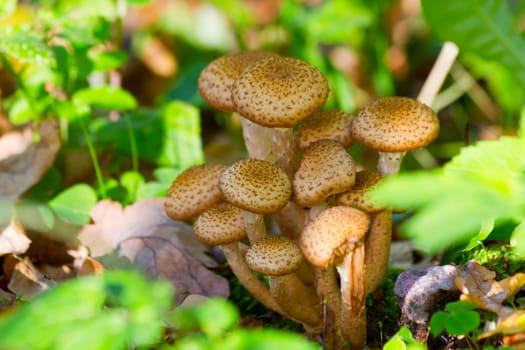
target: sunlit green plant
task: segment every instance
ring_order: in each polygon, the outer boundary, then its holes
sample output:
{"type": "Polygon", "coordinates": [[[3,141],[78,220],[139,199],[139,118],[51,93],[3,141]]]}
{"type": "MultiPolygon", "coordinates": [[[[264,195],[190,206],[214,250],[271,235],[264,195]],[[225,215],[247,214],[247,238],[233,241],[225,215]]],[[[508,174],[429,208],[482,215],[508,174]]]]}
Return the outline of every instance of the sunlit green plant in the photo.
{"type": "Polygon", "coordinates": [[[287,349],[308,350],[321,349],[318,345],[308,341],[297,334],[274,330],[249,330],[237,328],[239,317],[237,309],[228,301],[221,299],[211,299],[195,306],[173,307],[173,289],[167,281],[145,279],[138,271],[107,271],[104,276],[87,276],[64,282],[40,295],[29,303],[22,304],[0,316],[0,348],[13,350],[22,349],[76,349],[81,350],[108,349],[222,349],[229,350],[286,348],[287,349]]]}
{"type": "Polygon", "coordinates": [[[481,141],[474,145],[463,148],[460,153],[441,169],[427,172],[423,171],[403,174],[386,179],[371,195],[372,200],[397,209],[414,209],[414,215],[401,226],[404,233],[415,241],[418,248],[433,253],[441,249],[458,244],[473,246],[489,237],[494,226],[502,222],[513,223],[514,228],[508,236],[499,238],[509,240],[519,254],[525,254],[525,162],[525,122],[522,123],[518,136],[505,136],[497,140],[481,141]]]}

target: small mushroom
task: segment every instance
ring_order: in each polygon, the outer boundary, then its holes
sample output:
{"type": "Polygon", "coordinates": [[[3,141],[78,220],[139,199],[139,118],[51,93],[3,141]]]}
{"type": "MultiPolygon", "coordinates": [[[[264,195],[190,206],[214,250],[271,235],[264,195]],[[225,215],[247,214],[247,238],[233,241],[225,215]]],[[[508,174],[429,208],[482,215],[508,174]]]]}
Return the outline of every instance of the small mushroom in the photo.
{"type": "Polygon", "coordinates": [[[401,161],[406,152],[426,146],[436,138],[439,132],[439,122],[437,116],[431,108],[414,99],[406,97],[383,97],[365,106],[351,122],[351,130],[354,140],[369,148],[379,152],[378,169],[383,176],[398,173],[401,161]]]}
{"type": "Polygon", "coordinates": [[[334,263],[340,276],[341,299],[340,322],[345,340],[354,348],[362,348],[366,342],[365,287],[365,254],[364,239],[369,227],[369,219],[367,214],[357,209],[343,206],[334,206],[323,211],[307,224],[301,237],[300,246],[306,259],[312,264],[325,269],[334,263]]]}
{"type": "Polygon", "coordinates": [[[380,287],[386,276],[389,259],[392,229],[392,211],[379,207],[369,201],[366,195],[382,178],[379,172],[372,170],[363,170],[356,173],[356,180],[354,186],[348,191],[340,194],[336,196],[336,204],[353,207],[361,210],[370,215],[370,227],[365,244],[365,262],[367,267],[366,282],[366,290],[368,294],[380,287]]]}
{"type": "Polygon", "coordinates": [[[244,216],[248,237],[252,244],[266,236],[266,230],[264,225],[263,214],[268,214],[273,213],[281,209],[289,202],[292,191],[292,187],[287,175],[281,168],[274,164],[257,159],[249,158],[237,162],[233,164],[224,171],[219,181],[220,187],[226,200],[234,205],[244,209],[244,216]]]}
{"type": "Polygon", "coordinates": [[[247,264],[245,259],[239,248],[239,241],[246,237],[246,233],[242,209],[228,203],[219,203],[202,213],[196,220],[193,225],[194,234],[199,241],[212,246],[219,245],[223,251],[232,271],[247,291],[268,308],[283,315],[283,311],[270,294],[269,290],[260,280],[255,277],[247,264]]]}
{"type": "Polygon", "coordinates": [[[303,207],[314,207],[311,211],[311,216],[315,216],[315,212],[319,209],[324,209],[323,203],[329,196],[349,190],[354,185],[355,179],[355,164],[352,158],[343,145],[339,141],[325,139],[317,141],[305,148],[302,155],[300,166],[295,174],[293,182],[294,195],[293,200],[299,205],[303,207]],[[314,208],[317,206],[322,206],[319,208],[314,208]]]}
{"type": "Polygon", "coordinates": [[[228,166],[221,164],[209,163],[191,167],[182,172],[173,182],[169,190],[164,203],[165,212],[172,220],[187,220],[198,215],[215,204],[223,200],[223,196],[219,186],[219,179],[223,172],[228,166]]]}
{"type": "Polygon", "coordinates": [[[316,111],[301,122],[297,128],[295,135],[295,141],[296,145],[299,149],[303,150],[312,143],[324,139],[330,139],[339,141],[346,148],[352,146],[353,142],[352,136],[350,131],[351,121],[354,115],[338,110],[326,110],[324,111],[316,111]]]}
{"type": "Polygon", "coordinates": [[[246,260],[249,267],[254,271],[268,276],[269,283],[271,294],[284,311],[290,318],[302,323],[307,331],[314,333],[319,332],[321,324],[319,300],[314,291],[303,283],[294,272],[302,265],[304,258],[302,253],[298,246],[285,236],[269,236],[258,241],[251,246],[246,253],[246,260]]]}

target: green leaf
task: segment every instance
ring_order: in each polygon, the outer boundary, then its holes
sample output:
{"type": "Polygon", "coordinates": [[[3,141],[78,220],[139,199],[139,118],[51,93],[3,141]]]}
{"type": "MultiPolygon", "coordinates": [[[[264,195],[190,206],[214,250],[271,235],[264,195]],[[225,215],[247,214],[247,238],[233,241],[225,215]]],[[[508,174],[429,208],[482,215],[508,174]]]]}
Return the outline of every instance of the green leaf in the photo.
{"type": "Polygon", "coordinates": [[[137,101],[129,92],[121,88],[107,85],[102,86],[92,87],[79,90],[73,94],[72,98],[75,103],[85,104],[110,110],[123,111],[133,109],[137,107],[137,101]]]}
{"type": "Polygon", "coordinates": [[[426,19],[441,38],[455,42],[462,52],[472,53],[489,60],[500,61],[508,67],[523,84],[525,84],[525,41],[512,26],[513,21],[509,10],[504,1],[494,0],[466,0],[443,3],[435,0],[422,0],[422,8],[426,19]]]}
{"type": "Polygon", "coordinates": [[[107,71],[113,69],[119,68],[125,63],[128,58],[128,54],[124,51],[108,52],[105,51],[101,52],[94,51],[90,51],[89,56],[90,60],[93,62],[93,71],[107,71]]]}
{"type": "Polygon", "coordinates": [[[12,57],[22,62],[28,63],[45,64],[49,64],[53,62],[51,51],[44,42],[44,37],[41,33],[37,33],[24,28],[13,26],[5,25],[0,27],[0,54],[4,54],[12,57]]]}
{"type": "Polygon", "coordinates": [[[167,195],[170,185],[166,183],[161,182],[157,182],[148,182],[141,185],[138,190],[136,196],[136,200],[154,198],[163,198],[167,195]]]}
{"type": "Polygon", "coordinates": [[[33,230],[36,232],[48,232],[55,226],[55,216],[53,211],[47,204],[37,201],[29,199],[22,199],[15,204],[15,214],[17,219],[23,227],[33,230]]]}
{"type": "Polygon", "coordinates": [[[511,245],[513,248],[516,254],[521,255],[519,256],[525,257],[525,221],[522,221],[521,223],[516,226],[512,233],[510,240],[511,245]]]}
{"type": "Polygon", "coordinates": [[[53,198],[49,203],[50,206],[57,215],[64,220],[73,224],[80,225],[87,224],[90,220],[89,212],[96,203],[97,199],[95,192],[91,187],[85,184],[77,184],[70,187],[53,198]]]}
{"type": "Polygon", "coordinates": [[[434,337],[438,337],[441,333],[445,328],[448,317],[447,313],[443,311],[438,311],[433,314],[430,321],[429,326],[431,332],[434,337]]]}
{"type": "Polygon", "coordinates": [[[131,203],[135,201],[137,194],[138,190],[141,185],[145,183],[145,179],[140,173],[133,171],[127,171],[122,174],[120,178],[120,183],[126,191],[126,203],[131,203]]]}
{"type": "Polygon", "coordinates": [[[481,228],[478,234],[472,237],[469,242],[463,250],[466,251],[470,250],[481,244],[490,234],[493,230],[494,229],[495,221],[494,219],[488,219],[482,223],[481,228]]]}

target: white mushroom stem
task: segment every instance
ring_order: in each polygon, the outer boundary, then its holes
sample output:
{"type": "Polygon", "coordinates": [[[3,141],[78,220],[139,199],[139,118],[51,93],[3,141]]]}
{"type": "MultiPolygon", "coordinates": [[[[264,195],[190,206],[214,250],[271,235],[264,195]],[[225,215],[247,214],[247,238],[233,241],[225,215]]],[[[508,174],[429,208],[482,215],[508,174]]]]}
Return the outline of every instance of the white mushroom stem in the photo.
{"type": "Polygon", "coordinates": [[[274,162],[275,158],[272,151],[272,130],[251,121],[243,117],[237,113],[239,115],[242,127],[242,132],[244,141],[249,157],[267,161],[274,162]]]}
{"type": "Polygon", "coordinates": [[[269,290],[264,283],[255,277],[252,271],[248,266],[243,255],[239,249],[239,245],[238,241],[233,243],[220,245],[233,272],[241,284],[245,287],[248,292],[266,307],[282,315],[286,315],[271,295],[269,290]]]}
{"type": "Polygon", "coordinates": [[[272,296],[288,317],[302,324],[308,333],[319,334],[322,330],[322,325],[321,312],[318,298],[314,290],[305,285],[294,273],[281,276],[268,276],[270,291],[272,296]]]}
{"type": "Polygon", "coordinates": [[[398,173],[401,165],[402,160],[406,152],[379,152],[378,155],[379,156],[378,160],[377,169],[381,174],[383,176],[393,175],[398,173]]]}
{"type": "Polygon", "coordinates": [[[366,312],[365,303],[366,299],[365,276],[365,251],[364,242],[359,241],[355,243],[349,243],[350,251],[346,254],[342,263],[336,266],[338,272],[340,276],[341,300],[341,321],[343,329],[343,336],[348,342],[351,349],[359,349],[363,348],[366,341],[366,312]]]}
{"type": "Polygon", "coordinates": [[[386,277],[387,270],[389,259],[391,241],[392,225],[392,212],[389,210],[384,210],[371,216],[371,220],[369,232],[365,242],[366,289],[367,294],[371,293],[381,286],[386,277]]]}
{"type": "Polygon", "coordinates": [[[254,213],[244,210],[243,213],[246,232],[250,242],[252,244],[266,237],[267,235],[266,227],[264,221],[264,216],[261,214],[254,213]]]}

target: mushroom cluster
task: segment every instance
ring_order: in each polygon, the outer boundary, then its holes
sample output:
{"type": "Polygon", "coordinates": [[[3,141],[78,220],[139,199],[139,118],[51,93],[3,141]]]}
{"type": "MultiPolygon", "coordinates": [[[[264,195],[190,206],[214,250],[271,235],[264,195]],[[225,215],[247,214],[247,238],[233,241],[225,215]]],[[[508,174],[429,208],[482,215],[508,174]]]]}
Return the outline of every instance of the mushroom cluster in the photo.
{"type": "Polygon", "coordinates": [[[171,219],[193,221],[194,235],[205,244],[221,247],[233,272],[249,292],[269,309],[302,324],[307,332],[321,336],[325,349],[364,348],[366,341],[365,296],[379,287],[385,278],[391,239],[391,211],[369,202],[365,194],[385,176],[396,173],[404,152],[425,146],[437,137],[439,130],[438,118],[432,110],[414,99],[403,97],[382,98],[366,106],[356,116],[337,110],[321,110],[329,95],[328,82],[317,69],[304,61],[267,52],[248,51],[226,55],[212,62],[201,73],[198,83],[200,94],[212,107],[239,114],[242,120],[243,134],[249,157],[230,165],[202,164],[187,169],[174,180],[165,202],[166,213],[171,219]],[[380,153],[377,170],[358,169],[348,150],[356,142],[380,153]],[[268,283],[264,283],[255,273],[268,276],[268,283]]]}

